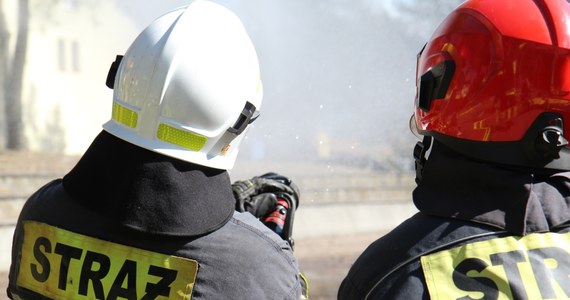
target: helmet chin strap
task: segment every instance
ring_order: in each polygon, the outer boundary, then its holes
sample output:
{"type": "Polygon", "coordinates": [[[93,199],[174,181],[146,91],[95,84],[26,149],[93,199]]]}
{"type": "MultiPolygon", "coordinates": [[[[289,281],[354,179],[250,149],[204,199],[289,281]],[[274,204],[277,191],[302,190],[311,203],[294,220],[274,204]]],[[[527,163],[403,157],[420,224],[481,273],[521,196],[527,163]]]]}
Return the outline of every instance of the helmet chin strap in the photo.
{"type": "Polygon", "coordinates": [[[416,184],[420,183],[422,179],[423,168],[425,163],[427,159],[426,156],[432,144],[432,137],[430,136],[424,135],[422,141],[417,142],[414,148],[413,154],[415,161],[416,178],[415,179],[416,184]]]}

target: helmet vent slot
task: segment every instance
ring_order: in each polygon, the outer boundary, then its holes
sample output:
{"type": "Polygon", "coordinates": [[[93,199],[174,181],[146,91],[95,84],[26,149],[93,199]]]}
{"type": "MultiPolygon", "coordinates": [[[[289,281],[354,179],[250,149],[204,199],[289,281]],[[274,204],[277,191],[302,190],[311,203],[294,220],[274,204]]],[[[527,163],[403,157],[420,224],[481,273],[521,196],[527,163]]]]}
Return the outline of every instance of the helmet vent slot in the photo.
{"type": "Polygon", "coordinates": [[[236,135],[238,135],[242,133],[248,125],[252,123],[259,115],[259,111],[257,111],[255,105],[247,101],[240,115],[233,126],[228,129],[228,131],[236,135]]]}
{"type": "Polygon", "coordinates": [[[429,111],[431,106],[431,102],[436,99],[441,99],[445,97],[455,70],[455,62],[452,60],[446,60],[439,63],[430,69],[421,76],[418,88],[419,89],[418,98],[418,107],[425,111],[429,111]]]}

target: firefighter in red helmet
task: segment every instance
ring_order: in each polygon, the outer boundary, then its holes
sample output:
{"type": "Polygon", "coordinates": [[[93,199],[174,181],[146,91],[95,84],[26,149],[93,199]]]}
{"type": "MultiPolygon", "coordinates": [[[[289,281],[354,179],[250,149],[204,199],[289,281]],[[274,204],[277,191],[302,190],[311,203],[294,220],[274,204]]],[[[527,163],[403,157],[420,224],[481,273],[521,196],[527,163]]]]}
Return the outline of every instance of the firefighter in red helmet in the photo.
{"type": "Polygon", "coordinates": [[[417,93],[411,127],[423,139],[415,148],[417,186],[413,192],[413,200],[419,212],[370,245],[355,262],[339,289],[338,299],[566,299],[570,297],[570,166],[570,30],[570,3],[565,0],[468,0],[451,12],[440,25],[417,57],[417,93]]]}

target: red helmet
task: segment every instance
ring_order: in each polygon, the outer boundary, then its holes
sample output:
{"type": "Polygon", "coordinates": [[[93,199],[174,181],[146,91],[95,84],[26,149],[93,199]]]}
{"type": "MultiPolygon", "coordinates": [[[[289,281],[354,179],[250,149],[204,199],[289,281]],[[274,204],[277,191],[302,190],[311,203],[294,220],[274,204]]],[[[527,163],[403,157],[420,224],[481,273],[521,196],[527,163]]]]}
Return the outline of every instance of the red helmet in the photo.
{"type": "Polygon", "coordinates": [[[551,169],[570,170],[570,151],[567,140],[570,140],[570,25],[570,3],[566,0],[468,0],[453,11],[440,25],[418,56],[417,69],[417,92],[415,104],[415,124],[419,133],[432,137],[459,152],[478,159],[507,164],[551,169]]]}

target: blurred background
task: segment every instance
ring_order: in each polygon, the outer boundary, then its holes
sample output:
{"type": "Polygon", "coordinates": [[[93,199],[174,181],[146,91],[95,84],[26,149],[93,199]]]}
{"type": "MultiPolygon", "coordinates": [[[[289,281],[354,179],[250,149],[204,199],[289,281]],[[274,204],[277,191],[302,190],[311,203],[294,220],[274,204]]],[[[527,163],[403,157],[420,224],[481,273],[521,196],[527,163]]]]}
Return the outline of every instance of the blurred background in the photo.
{"type": "MultiPolygon", "coordinates": [[[[296,253],[311,283],[312,299],[334,299],[338,285],[354,259],[368,244],[415,212],[411,199],[414,182],[412,150],[416,140],[408,129],[415,93],[415,69],[416,55],[444,16],[459,4],[460,0],[218,0],[241,18],[257,49],[264,88],[264,99],[261,116],[254,124],[242,146],[238,162],[230,174],[234,181],[272,171],[279,172],[292,178],[301,188],[301,205],[295,216],[296,253]]],[[[187,4],[191,0],[0,0],[0,284],[5,284],[13,228],[20,208],[27,197],[45,182],[62,176],[70,169],[110,117],[112,93],[105,85],[108,69],[116,54],[123,54],[139,32],[155,18],[168,11],[187,4]]]]}

